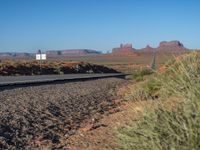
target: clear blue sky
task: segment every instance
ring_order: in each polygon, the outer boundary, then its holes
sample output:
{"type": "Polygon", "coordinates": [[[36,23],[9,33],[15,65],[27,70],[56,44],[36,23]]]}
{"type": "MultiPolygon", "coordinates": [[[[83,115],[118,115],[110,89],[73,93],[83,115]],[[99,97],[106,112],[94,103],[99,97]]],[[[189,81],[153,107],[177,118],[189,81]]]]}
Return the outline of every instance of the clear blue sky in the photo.
{"type": "Polygon", "coordinates": [[[141,48],[149,44],[154,47],[157,47],[160,41],[167,40],[180,40],[186,47],[191,48],[200,49],[200,0],[0,0],[0,52],[11,51],[20,51],[33,52],[38,49],[46,50],[53,49],[61,49],[86,48],[107,51],[117,46],[121,43],[125,43],[129,42],[133,44],[135,48],[141,48]]]}

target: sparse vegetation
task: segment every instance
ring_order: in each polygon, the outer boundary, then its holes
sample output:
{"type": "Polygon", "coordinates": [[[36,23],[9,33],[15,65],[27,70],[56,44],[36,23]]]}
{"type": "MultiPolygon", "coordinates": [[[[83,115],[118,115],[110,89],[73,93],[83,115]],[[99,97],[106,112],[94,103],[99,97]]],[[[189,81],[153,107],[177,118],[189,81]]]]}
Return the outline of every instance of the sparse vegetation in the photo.
{"type": "MultiPolygon", "coordinates": [[[[137,121],[129,121],[132,122],[128,125],[123,125],[117,129],[119,142],[122,149],[126,150],[135,149],[166,150],[171,149],[184,149],[182,150],[194,149],[192,150],[200,149],[200,100],[199,102],[200,94],[200,57],[197,53],[193,52],[188,54],[178,57],[170,65],[166,66],[166,71],[163,73],[158,75],[155,79],[148,81],[144,83],[140,86],[140,91],[144,91],[152,94],[157,92],[159,96],[157,102],[156,100],[156,105],[146,110],[141,118],[137,121]],[[173,105],[166,105],[166,101],[168,101],[173,98],[175,101],[173,105]]],[[[138,96],[138,92],[132,92],[129,97],[134,97],[138,96]]],[[[146,97],[146,100],[153,99],[150,97],[146,97]]],[[[139,99],[140,97],[136,98],[139,99]]]]}
{"type": "Polygon", "coordinates": [[[152,74],[153,72],[151,69],[147,68],[143,68],[139,70],[135,70],[132,74],[133,79],[136,81],[143,81],[144,80],[144,76],[152,74]]]}
{"type": "Polygon", "coordinates": [[[0,76],[7,76],[26,75],[34,75],[57,74],[61,74],[80,73],[86,73],[90,70],[91,72],[91,70],[95,73],[118,73],[115,70],[104,66],[91,64],[87,63],[80,62],[76,62],[56,61],[43,62],[41,65],[39,62],[35,61],[5,61],[0,63],[0,76]],[[79,69],[78,70],[76,69],[76,65],[79,65],[79,69]]]}

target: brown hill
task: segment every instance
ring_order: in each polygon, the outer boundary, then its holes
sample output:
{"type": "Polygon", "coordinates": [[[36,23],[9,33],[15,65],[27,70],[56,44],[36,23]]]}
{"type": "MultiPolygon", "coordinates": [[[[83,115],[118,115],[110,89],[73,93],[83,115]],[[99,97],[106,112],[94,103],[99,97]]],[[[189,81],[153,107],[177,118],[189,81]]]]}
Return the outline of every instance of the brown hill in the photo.
{"type": "Polygon", "coordinates": [[[156,48],[157,53],[158,52],[171,53],[179,53],[186,52],[188,49],[184,47],[184,45],[179,41],[172,41],[168,42],[164,41],[160,43],[158,48],[156,48]]]}
{"type": "Polygon", "coordinates": [[[155,51],[155,48],[153,48],[148,45],[144,48],[136,50],[138,51],[136,52],[140,52],[151,53],[155,51]]]}
{"type": "Polygon", "coordinates": [[[136,55],[135,51],[136,51],[132,46],[132,44],[121,44],[120,47],[114,48],[112,49],[112,53],[110,54],[115,55],[136,55]]]}
{"type": "MultiPolygon", "coordinates": [[[[146,47],[141,49],[137,49],[133,48],[132,44],[121,44],[120,47],[114,48],[112,49],[112,53],[105,55],[112,56],[137,56],[143,53],[150,53],[154,52],[163,53],[182,53],[188,51],[188,49],[184,47],[184,46],[181,42],[177,41],[172,41],[166,42],[168,41],[162,41],[164,42],[160,42],[159,46],[157,48],[153,48],[148,45],[146,47]]],[[[78,57],[81,56],[95,56],[100,57],[102,53],[98,51],[87,49],[71,49],[69,50],[52,50],[46,51],[47,57],[47,58],[51,58],[55,59],[60,58],[68,58],[74,56],[78,57]]],[[[35,59],[35,54],[33,53],[17,53],[13,52],[11,53],[7,52],[5,53],[0,53],[0,59],[35,59]]]]}
{"type": "Polygon", "coordinates": [[[4,52],[0,53],[0,59],[14,59],[14,58],[18,59],[29,58],[33,58],[35,55],[31,53],[25,53],[21,52],[23,53],[9,52],[4,52]]]}
{"type": "Polygon", "coordinates": [[[140,49],[136,49],[132,47],[132,44],[124,44],[126,45],[120,44],[122,45],[118,48],[114,48],[112,51],[112,54],[127,55],[131,54],[138,55],[135,53],[150,53],[154,52],[163,53],[181,53],[189,51],[187,50],[189,49],[185,48],[183,44],[179,41],[172,41],[166,42],[168,41],[162,41],[164,42],[160,42],[159,46],[157,48],[153,48],[148,45],[144,48],[140,49]]]}
{"type": "MultiPolygon", "coordinates": [[[[84,49],[73,49],[71,50],[54,50],[46,51],[47,57],[48,58],[56,58],[70,56],[79,56],[96,55],[100,54],[102,53],[94,50],[84,49]]],[[[14,52],[4,52],[0,53],[0,59],[31,59],[29,58],[35,59],[35,54],[33,53],[26,53],[20,52],[22,53],[14,52]]]]}

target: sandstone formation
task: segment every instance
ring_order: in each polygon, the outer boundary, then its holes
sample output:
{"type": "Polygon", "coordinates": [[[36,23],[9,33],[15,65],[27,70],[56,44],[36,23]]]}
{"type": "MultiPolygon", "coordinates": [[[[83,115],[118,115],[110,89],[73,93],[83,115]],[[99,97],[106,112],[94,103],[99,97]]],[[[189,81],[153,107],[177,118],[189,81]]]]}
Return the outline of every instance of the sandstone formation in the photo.
{"type": "Polygon", "coordinates": [[[114,48],[112,50],[112,54],[115,55],[135,55],[135,50],[132,46],[132,44],[121,44],[120,47],[114,48]]]}
{"type": "Polygon", "coordinates": [[[155,50],[158,52],[173,53],[179,53],[186,52],[188,49],[184,47],[184,46],[181,42],[177,41],[172,41],[168,42],[164,41],[162,42],[160,42],[159,47],[155,50]]]}
{"type": "Polygon", "coordinates": [[[187,51],[188,49],[184,47],[184,45],[179,41],[172,41],[166,42],[168,41],[162,41],[164,42],[160,42],[159,46],[157,48],[153,48],[148,45],[144,48],[140,49],[136,49],[132,47],[132,44],[124,44],[126,45],[120,44],[122,45],[118,48],[114,48],[112,51],[112,54],[121,54],[119,55],[135,54],[136,56],[136,53],[150,53],[154,52],[163,53],[182,53],[187,51]]]}
{"type": "MultiPolygon", "coordinates": [[[[162,41],[164,42],[160,42],[159,46],[156,48],[152,48],[152,47],[148,45],[144,48],[140,49],[137,49],[133,48],[132,44],[121,44],[119,47],[115,48],[112,49],[112,53],[108,55],[119,56],[137,56],[141,54],[142,53],[150,53],[154,52],[163,53],[183,53],[189,50],[190,49],[185,48],[183,44],[179,41],[172,41],[166,42],[168,41],[162,41]]],[[[101,56],[102,53],[98,51],[87,49],[72,49],[68,50],[51,50],[47,51],[46,50],[47,58],[64,58],[72,56],[93,56],[91,55],[97,56],[101,56]]],[[[35,59],[35,54],[33,53],[17,53],[13,52],[11,53],[7,52],[5,53],[0,53],[0,59],[31,59],[29,58],[35,59]]]]}
{"type": "Polygon", "coordinates": [[[145,48],[139,49],[136,51],[139,52],[137,51],[141,52],[150,53],[155,52],[155,48],[153,48],[149,45],[148,44],[145,48]]]}

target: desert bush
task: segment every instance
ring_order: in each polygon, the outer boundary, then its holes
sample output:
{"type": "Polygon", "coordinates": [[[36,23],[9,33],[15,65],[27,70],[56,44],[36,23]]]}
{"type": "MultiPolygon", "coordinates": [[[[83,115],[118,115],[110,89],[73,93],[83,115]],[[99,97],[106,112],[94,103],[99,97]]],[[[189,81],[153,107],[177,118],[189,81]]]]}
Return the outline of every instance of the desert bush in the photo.
{"type": "Polygon", "coordinates": [[[160,81],[158,80],[152,79],[150,79],[142,83],[137,86],[135,86],[133,90],[132,90],[127,94],[126,95],[124,98],[125,100],[138,101],[149,100],[153,100],[158,98],[158,92],[161,88],[162,86],[160,81]]]}
{"type": "Polygon", "coordinates": [[[91,70],[95,73],[117,73],[117,71],[111,68],[108,68],[104,66],[97,65],[86,63],[81,62],[77,62],[57,61],[47,61],[40,63],[36,61],[7,61],[0,63],[0,76],[6,76],[25,75],[38,75],[57,74],[61,74],[80,73],[86,73],[90,70],[91,70]],[[76,65],[80,66],[79,67],[77,71],[76,65]]]}
{"type": "Polygon", "coordinates": [[[161,75],[159,80],[164,83],[163,86],[163,94],[168,95],[175,95],[184,97],[186,99],[191,99],[194,97],[200,97],[199,93],[200,85],[200,55],[199,55],[195,52],[189,54],[178,57],[174,60],[174,63],[168,66],[166,71],[165,73],[161,75]]]}
{"type": "Polygon", "coordinates": [[[145,83],[143,89],[145,89],[148,93],[152,94],[156,92],[161,89],[162,84],[159,80],[153,79],[151,79],[147,81],[146,84],[145,83]]]}
{"type": "MultiPolygon", "coordinates": [[[[200,94],[200,56],[196,53],[192,53],[176,58],[172,64],[167,67],[167,71],[158,78],[158,81],[162,84],[162,88],[159,92],[163,95],[163,98],[167,98],[173,95],[179,99],[178,105],[171,107],[164,105],[162,100],[158,101],[158,105],[156,107],[149,109],[145,111],[143,117],[136,122],[131,123],[130,125],[126,125],[122,126],[117,130],[119,142],[121,146],[121,149],[150,149],[154,150],[161,149],[165,150],[172,149],[170,150],[177,149],[186,150],[191,149],[193,150],[200,149],[200,100],[199,102],[200,94]]],[[[156,89],[150,86],[149,90],[158,90],[156,89]]]]}
{"type": "Polygon", "coordinates": [[[137,70],[132,73],[132,76],[135,81],[143,81],[144,80],[144,76],[153,74],[153,71],[151,69],[147,68],[142,68],[144,69],[137,70]]]}
{"type": "Polygon", "coordinates": [[[144,117],[136,123],[133,122],[133,124],[129,126],[123,126],[118,129],[118,135],[122,149],[130,150],[131,149],[142,149],[157,150],[161,149],[165,150],[172,149],[182,150],[195,149],[195,150],[200,148],[200,104],[198,101],[194,101],[191,106],[184,103],[178,105],[176,109],[170,109],[160,104],[156,109],[146,111],[144,117]]]}
{"type": "Polygon", "coordinates": [[[132,100],[130,101],[138,101],[149,100],[149,93],[143,89],[141,89],[140,87],[136,89],[135,90],[130,92],[125,95],[124,100],[128,101],[132,100]]]}

